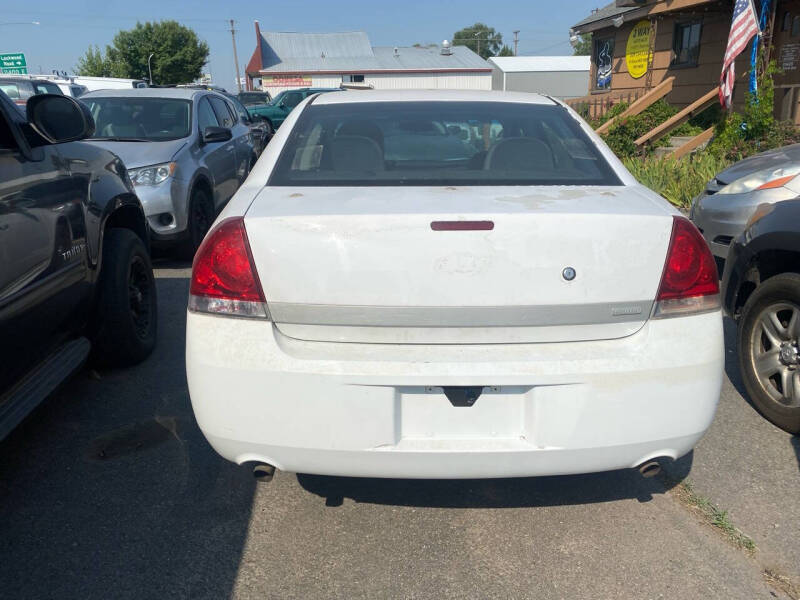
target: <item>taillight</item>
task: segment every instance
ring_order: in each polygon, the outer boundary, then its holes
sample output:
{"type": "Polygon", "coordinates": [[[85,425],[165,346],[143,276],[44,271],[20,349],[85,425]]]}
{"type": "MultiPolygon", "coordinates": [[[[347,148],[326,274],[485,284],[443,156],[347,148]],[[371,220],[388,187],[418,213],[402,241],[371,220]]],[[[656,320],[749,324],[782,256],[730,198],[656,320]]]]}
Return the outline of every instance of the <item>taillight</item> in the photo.
{"type": "Polygon", "coordinates": [[[235,217],[224,220],[211,230],[202,243],[193,260],[189,305],[190,311],[251,318],[269,318],[265,299],[255,269],[242,217],[235,217]]]}
{"type": "Polygon", "coordinates": [[[654,310],[654,318],[662,318],[718,310],[720,306],[718,275],[714,259],[703,237],[694,225],[683,217],[674,217],[671,239],[654,310]]]}

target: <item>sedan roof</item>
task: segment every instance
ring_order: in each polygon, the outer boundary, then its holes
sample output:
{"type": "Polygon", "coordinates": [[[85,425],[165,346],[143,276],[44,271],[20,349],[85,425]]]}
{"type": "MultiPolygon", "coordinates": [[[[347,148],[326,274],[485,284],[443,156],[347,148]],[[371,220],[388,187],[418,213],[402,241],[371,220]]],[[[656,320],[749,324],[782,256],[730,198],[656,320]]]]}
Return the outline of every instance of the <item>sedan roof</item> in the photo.
{"type": "Polygon", "coordinates": [[[164,98],[191,99],[196,95],[203,93],[211,93],[207,90],[202,89],[180,88],[131,88],[129,89],[106,89],[89,92],[81,96],[82,99],[93,97],[133,97],[164,98]]]}
{"type": "Polygon", "coordinates": [[[548,97],[538,94],[518,92],[483,91],[447,90],[360,90],[342,94],[323,94],[314,101],[314,105],[368,102],[420,102],[435,101],[458,102],[499,102],[522,103],[545,105],[552,105],[557,104],[548,97]]]}

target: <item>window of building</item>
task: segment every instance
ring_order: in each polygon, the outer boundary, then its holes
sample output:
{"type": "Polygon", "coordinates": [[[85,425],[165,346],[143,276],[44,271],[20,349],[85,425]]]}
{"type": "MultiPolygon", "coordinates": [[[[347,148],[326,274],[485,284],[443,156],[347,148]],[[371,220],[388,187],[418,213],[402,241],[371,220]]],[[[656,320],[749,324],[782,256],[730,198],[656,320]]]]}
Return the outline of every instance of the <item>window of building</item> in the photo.
{"type": "Polygon", "coordinates": [[[351,74],[349,75],[343,75],[342,78],[343,83],[364,83],[364,74],[351,74]]]}
{"type": "Polygon", "coordinates": [[[783,13],[781,24],[781,31],[786,32],[790,30],[792,21],[791,13],[787,11],[783,13]]]}
{"type": "Polygon", "coordinates": [[[612,72],[614,49],[614,37],[597,39],[594,41],[593,60],[595,71],[593,86],[595,90],[605,90],[611,88],[612,72]]]}
{"type": "Polygon", "coordinates": [[[671,66],[683,66],[690,67],[697,66],[699,57],[701,33],[702,25],[700,21],[695,21],[691,22],[681,23],[676,24],[673,39],[673,50],[674,54],[671,66]]]}
{"type": "Polygon", "coordinates": [[[800,35],[800,15],[797,15],[792,18],[791,35],[793,37],[800,35]]]}

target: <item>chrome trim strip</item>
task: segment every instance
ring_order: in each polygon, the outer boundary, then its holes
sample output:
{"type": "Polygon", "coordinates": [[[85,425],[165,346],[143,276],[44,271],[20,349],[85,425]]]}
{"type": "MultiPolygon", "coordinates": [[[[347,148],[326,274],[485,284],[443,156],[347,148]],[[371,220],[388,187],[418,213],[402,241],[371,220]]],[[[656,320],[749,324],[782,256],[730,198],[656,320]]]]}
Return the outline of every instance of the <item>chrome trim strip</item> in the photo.
{"type": "Polygon", "coordinates": [[[320,325],[403,327],[499,327],[583,325],[628,322],[645,322],[651,313],[653,300],[637,302],[530,306],[483,306],[471,307],[443,306],[427,307],[373,306],[310,304],[268,302],[268,311],[275,323],[320,325]]]}

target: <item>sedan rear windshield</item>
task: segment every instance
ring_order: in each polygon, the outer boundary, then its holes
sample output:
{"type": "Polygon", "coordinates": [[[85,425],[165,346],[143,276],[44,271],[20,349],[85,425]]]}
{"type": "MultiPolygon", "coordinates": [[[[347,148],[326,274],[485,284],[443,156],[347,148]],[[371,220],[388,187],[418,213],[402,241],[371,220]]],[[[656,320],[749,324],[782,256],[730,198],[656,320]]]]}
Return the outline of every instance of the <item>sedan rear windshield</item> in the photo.
{"type": "Polygon", "coordinates": [[[191,130],[191,101],[181,99],[129,97],[93,97],[82,99],[88,105],[96,124],[95,133],[91,139],[109,139],[117,141],[133,140],[142,141],[163,141],[189,137],[191,130]]]}
{"type": "Polygon", "coordinates": [[[491,185],[621,185],[620,180],[575,119],[562,106],[501,102],[434,102],[359,103],[310,106],[303,111],[285,145],[268,184],[278,186],[366,186],[491,185]]]}

